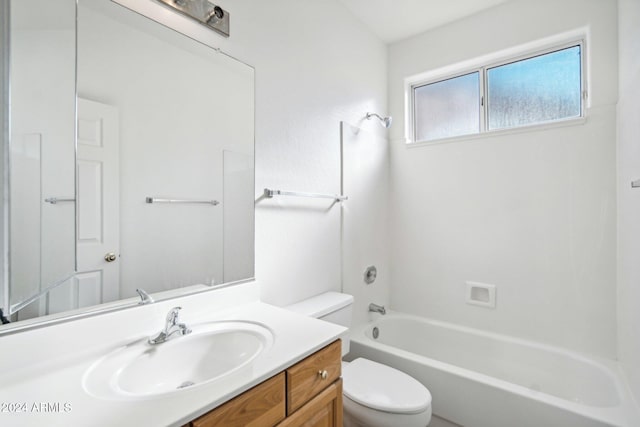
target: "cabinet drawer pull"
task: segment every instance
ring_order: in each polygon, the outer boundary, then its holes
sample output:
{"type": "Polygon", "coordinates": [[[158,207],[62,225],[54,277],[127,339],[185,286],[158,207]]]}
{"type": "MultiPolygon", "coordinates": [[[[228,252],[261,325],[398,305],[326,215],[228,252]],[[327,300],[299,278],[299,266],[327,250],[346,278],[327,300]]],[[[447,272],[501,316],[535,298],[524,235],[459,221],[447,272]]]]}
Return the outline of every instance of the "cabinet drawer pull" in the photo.
{"type": "Polygon", "coordinates": [[[328,374],[327,370],[320,370],[319,372],[318,370],[318,374],[322,380],[327,379],[328,375],[328,374]]]}

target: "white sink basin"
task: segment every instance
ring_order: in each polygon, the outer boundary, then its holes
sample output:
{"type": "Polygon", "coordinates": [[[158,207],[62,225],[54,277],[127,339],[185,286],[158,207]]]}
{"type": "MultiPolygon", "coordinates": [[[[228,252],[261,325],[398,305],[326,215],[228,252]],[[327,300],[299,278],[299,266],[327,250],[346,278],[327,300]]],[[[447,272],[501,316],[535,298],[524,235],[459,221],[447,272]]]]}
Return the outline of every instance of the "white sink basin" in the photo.
{"type": "Polygon", "coordinates": [[[255,322],[212,322],[193,325],[189,325],[193,332],[188,335],[175,337],[161,344],[152,345],[147,342],[148,336],[117,349],[96,361],[86,372],[83,379],[83,384],[86,391],[94,396],[108,398],[124,398],[154,396],[170,393],[175,393],[214,381],[239,370],[246,366],[273,343],[273,334],[268,328],[255,322]]]}

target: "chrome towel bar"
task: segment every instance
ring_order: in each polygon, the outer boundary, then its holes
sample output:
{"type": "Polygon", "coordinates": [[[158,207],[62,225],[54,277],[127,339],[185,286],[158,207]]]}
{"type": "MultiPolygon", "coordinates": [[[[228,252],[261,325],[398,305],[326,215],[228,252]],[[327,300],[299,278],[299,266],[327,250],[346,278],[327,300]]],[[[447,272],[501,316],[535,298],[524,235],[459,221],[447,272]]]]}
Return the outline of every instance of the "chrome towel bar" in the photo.
{"type": "Polygon", "coordinates": [[[44,202],[52,204],[56,204],[62,202],[75,202],[75,198],[62,198],[50,197],[52,198],[48,198],[44,199],[44,202]]]}
{"type": "Polygon", "coordinates": [[[313,193],[290,191],[274,190],[266,188],[264,190],[264,198],[272,198],[275,196],[292,196],[297,197],[320,198],[326,198],[335,200],[337,202],[341,202],[348,199],[348,197],[343,195],[329,194],[313,193]]]}
{"type": "Polygon", "coordinates": [[[147,204],[158,203],[163,203],[186,204],[210,204],[214,206],[218,205],[220,202],[216,200],[194,199],[170,199],[147,196],[145,200],[147,204]]]}

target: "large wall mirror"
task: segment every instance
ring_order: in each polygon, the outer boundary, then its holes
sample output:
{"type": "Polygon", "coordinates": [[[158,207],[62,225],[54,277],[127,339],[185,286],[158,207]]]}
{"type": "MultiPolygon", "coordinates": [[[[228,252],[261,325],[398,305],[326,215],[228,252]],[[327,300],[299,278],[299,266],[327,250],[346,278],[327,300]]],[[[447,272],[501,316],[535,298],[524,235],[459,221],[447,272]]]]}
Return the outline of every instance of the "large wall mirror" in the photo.
{"type": "Polygon", "coordinates": [[[5,270],[0,303],[4,313],[13,323],[53,314],[95,310],[96,306],[134,298],[138,287],[160,299],[254,277],[254,69],[238,60],[109,0],[2,0],[11,17],[3,20],[3,62],[9,75],[4,78],[3,102],[11,107],[3,116],[9,125],[4,135],[5,199],[5,270]]]}

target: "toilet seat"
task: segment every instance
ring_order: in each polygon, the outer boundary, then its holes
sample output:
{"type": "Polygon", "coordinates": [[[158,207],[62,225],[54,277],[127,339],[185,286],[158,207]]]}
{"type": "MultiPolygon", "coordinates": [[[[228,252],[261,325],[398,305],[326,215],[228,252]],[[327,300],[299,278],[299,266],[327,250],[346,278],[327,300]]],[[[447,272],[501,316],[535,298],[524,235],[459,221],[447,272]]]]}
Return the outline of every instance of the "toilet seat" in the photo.
{"type": "Polygon", "coordinates": [[[343,392],[346,397],[363,406],[380,411],[399,414],[414,414],[423,412],[430,407],[432,398],[428,389],[412,377],[394,368],[363,358],[358,358],[343,366],[342,376],[344,380],[343,385],[343,392]]]}

